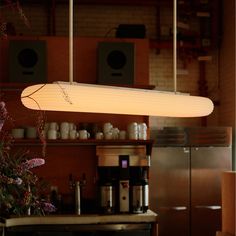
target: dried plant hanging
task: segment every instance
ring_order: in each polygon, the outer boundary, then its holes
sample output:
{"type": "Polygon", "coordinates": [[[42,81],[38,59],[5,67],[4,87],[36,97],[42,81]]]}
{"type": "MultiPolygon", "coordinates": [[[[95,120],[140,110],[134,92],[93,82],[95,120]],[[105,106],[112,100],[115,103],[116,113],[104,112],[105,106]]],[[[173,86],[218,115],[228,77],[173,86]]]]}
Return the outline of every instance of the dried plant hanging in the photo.
{"type": "Polygon", "coordinates": [[[23,21],[25,25],[29,28],[31,28],[31,26],[29,21],[24,13],[24,12],[18,0],[17,0],[16,4],[16,8],[20,17],[23,21]]]}
{"type": "MultiPolygon", "coordinates": [[[[54,206],[43,197],[43,193],[47,187],[45,182],[40,179],[31,169],[40,167],[45,164],[45,159],[37,155],[31,156],[32,154],[27,150],[14,150],[11,148],[13,141],[12,137],[9,131],[3,129],[4,124],[10,119],[5,102],[0,100],[0,187],[0,218],[7,218],[13,215],[21,215],[32,214],[41,215],[47,213],[53,212],[56,210],[54,206]]],[[[42,118],[40,117],[38,122],[42,122],[42,118]]]]}
{"type": "Polygon", "coordinates": [[[20,18],[23,22],[26,27],[31,28],[30,22],[29,21],[24,12],[22,8],[19,0],[14,1],[10,0],[4,0],[3,3],[3,5],[0,4],[0,38],[4,38],[7,37],[8,33],[9,30],[11,34],[11,23],[4,19],[3,14],[2,16],[1,11],[4,11],[8,9],[18,14],[20,18]],[[9,29],[10,27],[10,31],[9,29]]]}

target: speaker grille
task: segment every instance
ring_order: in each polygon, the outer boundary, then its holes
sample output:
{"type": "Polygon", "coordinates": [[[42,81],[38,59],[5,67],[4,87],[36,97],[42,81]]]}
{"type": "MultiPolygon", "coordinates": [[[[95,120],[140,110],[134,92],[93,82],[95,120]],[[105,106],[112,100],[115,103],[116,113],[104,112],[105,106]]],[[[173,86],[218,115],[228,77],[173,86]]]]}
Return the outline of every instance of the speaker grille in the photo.
{"type": "Polygon", "coordinates": [[[33,41],[17,40],[13,40],[9,42],[9,78],[10,82],[25,83],[32,83],[45,82],[47,81],[46,58],[46,41],[33,41]]]}
{"type": "Polygon", "coordinates": [[[98,84],[134,84],[134,54],[135,52],[134,43],[114,42],[99,42],[98,45],[98,84]]]}

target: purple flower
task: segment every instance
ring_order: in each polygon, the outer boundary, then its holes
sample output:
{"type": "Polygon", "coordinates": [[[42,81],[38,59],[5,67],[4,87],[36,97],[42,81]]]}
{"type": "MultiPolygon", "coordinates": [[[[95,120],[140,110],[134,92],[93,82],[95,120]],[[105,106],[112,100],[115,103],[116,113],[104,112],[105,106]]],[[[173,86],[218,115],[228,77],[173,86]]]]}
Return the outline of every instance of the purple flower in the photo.
{"type": "Polygon", "coordinates": [[[1,182],[8,184],[12,184],[21,185],[23,181],[21,178],[17,177],[16,179],[9,177],[8,177],[4,175],[0,175],[0,178],[1,182]]]}
{"type": "Polygon", "coordinates": [[[0,175],[0,178],[1,182],[8,184],[13,184],[14,183],[14,179],[6,176],[4,175],[0,175]]]}
{"type": "Polygon", "coordinates": [[[0,131],[1,131],[4,124],[4,120],[0,120],[0,131]]]}
{"type": "Polygon", "coordinates": [[[51,212],[55,212],[56,210],[56,208],[53,204],[46,202],[41,203],[43,204],[43,210],[46,212],[50,213],[51,212]]]}
{"type": "Polygon", "coordinates": [[[21,167],[24,169],[29,170],[29,169],[37,167],[42,165],[45,164],[45,160],[41,158],[35,158],[30,160],[29,160],[24,163],[22,163],[21,167]]]}
{"type": "Polygon", "coordinates": [[[7,116],[8,113],[7,112],[6,105],[5,107],[5,102],[1,101],[0,104],[0,120],[5,120],[7,116]]]}
{"type": "Polygon", "coordinates": [[[21,185],[23,181],[21,178],[17,177],[14,182],[16,183],[14,184],[21,185]]]}
{"type": "Polygon", "coordinates": [[[1,101],[0,104],[0,131],[1,131],[5,121],[7,119],[8,115],[8,114],[7,110],[5,106],[5,102],[1,101]]]}

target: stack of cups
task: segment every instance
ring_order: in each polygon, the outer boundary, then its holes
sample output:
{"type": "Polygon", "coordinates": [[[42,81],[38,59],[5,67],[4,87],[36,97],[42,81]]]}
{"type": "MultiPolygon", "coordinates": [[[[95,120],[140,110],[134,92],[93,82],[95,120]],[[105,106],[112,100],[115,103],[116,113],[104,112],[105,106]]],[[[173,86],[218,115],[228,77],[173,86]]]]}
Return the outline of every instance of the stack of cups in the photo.
{"type": "Polygon", "coordinates": [[[138,126],[138,139],[141,140],[147,140],[147,127],[146,123],[139,123],[138,126]]]}
{"type": "Polygon", "coordinates": [[[105,139],[113,139],[113,132],[112,134],[113,125],[109,122],[105,123],[103,125],[103,131],[105,139]]]}
{"type": "Polygon", "coordinates": [[[112,134],[112,139],[118,139],[119,137],[119,132],[120,132],[118,128],[117,127],[113,127],[111,130],[112,134]]]}
{"type": "Polygon", "coordinates": [[[70,128],[69,122],[62,122],[60,125],[60,135],[61,139],[67,139],[69,138],[69,134],[70,128]]]}
{"type": "Polygon", "coordinates": [[[127,129],[128,131],[128,135],[129,139],[137,140],[139,136],[139,128],[138,123],[134,122],[133,122],[129,124],[127,129]]]}
{"type": "Polygon", "coordinates": [[[66,122],[62,122],[60,125],[60,133],[61,139],[76,139],[78,136],[78,132],[76,130],[76,125],[73,123],[66,122]]]}
{"type": "Polygon", "coordinates": [[[45,129],[44,129],[47,133],[47,138],[50,139],[56,139],[60,137],[60,135],[58,131],[59,130],[59,126],[57,122],[49,122],[51,123],[46,123],[45,125],[45,129]]]}

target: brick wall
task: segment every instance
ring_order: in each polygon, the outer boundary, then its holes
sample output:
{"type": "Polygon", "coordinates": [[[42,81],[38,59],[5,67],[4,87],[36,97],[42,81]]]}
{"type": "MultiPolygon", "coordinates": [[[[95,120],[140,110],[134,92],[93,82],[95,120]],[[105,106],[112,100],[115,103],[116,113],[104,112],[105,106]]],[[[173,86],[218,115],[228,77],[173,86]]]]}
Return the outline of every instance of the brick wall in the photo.
{"type": "Polygon", "coordinates": [[[219,83],[220,88],[220,92],[221,102],[220,108],[219,125],[227,125],[235,127],[235,0],[229,0],[224,2],[224,20],[223,22],[224,36],[222,40],[222,44],[220,52],[220,85],[219,83]]]}
{"type": "Polygon", "coordinates": [[[224,8],[223,21],[223,29],[224,29],[221,49],[220,52],[220,85],[219,83],[220,89],[220,95],[221,101],[220,99],[219,116],[219,124],[222,126],[233,126],[233,169],[236,170],[236,129],[235,131],[236,102],[235,89],[236,91],[235,58],[235,0],[228,0],[224,1],[224,5],[223,10],[224,8]]]}
{"type": "MultiPolygon", "coordinates": [[[[147,29],[147,38],[156,38],[157,18],[157,8],[150,6],[97,6],[75,5],[74,18],[74,34],[77,36],[114,37],[115,30],[114,29],[118,24],[125,23],[132,23],[145,24],[147,29]]],[[[172,64],[172,49],[162,49],[159,54],[155,49],[150,49],[150,84],[156,85],[156,89],[163,90],[173,91],[172,64]]],[[[47,11],[46,6],[34,4],[29,7],[24,7],[24,11],[31,23],[32,28],[28,29],[19,19],[15,13],[10,13],[10,10],[4,12],[4,17],[13,22],[16,28],[17,34],[28,35],[43,35],[47,34],[47,11]]],[[[196,95],[198,94],[198,80],[199,76],[198,63],[194,55],[182,55],[178,59],[178,68],[187,73],[186,75],[178,75],[177,83],[179,91],[196,95]]],[[[218,69],[218,51],[209,52],[213,59],[206,64],[206,76],[208,83],[210,98],[218,99],[219,86],[218,69]]],[[[150,117],[150,126],[186,126],[201,125],[201,119],[197,118],[193,119],[162,118],[150,117]]],[[[68,35],[68,5],[56,5],[56,35],[68,35]]],[[[163,8],[160,13],[160,19],[163,26],[171,28],[172,24],[172,9],[163,8]]],[[[208,125],[216,125],[218,122],[218,108],[216,108],[213,114],[208,117],[208,125]]],[[[190,26],[197,27],[197,23],[190,26]]]]}

